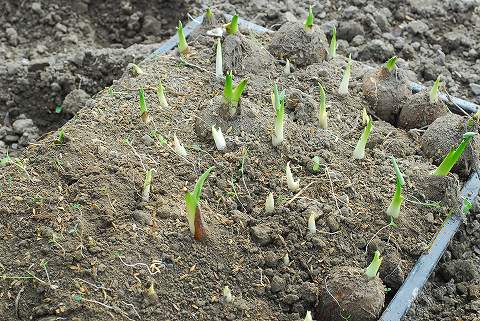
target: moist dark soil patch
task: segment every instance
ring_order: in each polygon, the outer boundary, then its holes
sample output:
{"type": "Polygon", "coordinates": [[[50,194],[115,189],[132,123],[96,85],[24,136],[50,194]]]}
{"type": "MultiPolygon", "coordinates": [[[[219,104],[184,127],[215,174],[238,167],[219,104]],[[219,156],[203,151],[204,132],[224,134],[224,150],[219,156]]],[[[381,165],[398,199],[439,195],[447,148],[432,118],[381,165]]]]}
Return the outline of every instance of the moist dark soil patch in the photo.
{"type": "MultiPolygon", "coordinates": [[[[225,125],[227,151],[219,153],[211,139],[198,137],[194,129],[196,120],[205,118],[211,100],[222,93],[223,88],[214,78],[214,38],[208,46],[191,42],[192,53],[186,58],[190,65],[183,64],[175,55],[159,57],[141,66],[145,73],[133,79],[128,71],[113,87],[113,93],[104,91],[95,96],[89,108],[84,108],[64,128],[67,143],[58,145],[54,134],[45,137],[25,152],[22,163],[9,165],[1,171],[0,218],[2,285],[0,296],[7,299],[0,307],[5,319],[60,317],[82,320],[108,317],[153,320],[224,320],[298,320],[318,304],[317,294],[334,266],[365,268],[372,257],[365,252],[366,245],[379,229],[388,223],[385,213],[394,191],[394,174],[386,147],[392,138],[389,134],[377,138],[384,143],[369,146],[365,160],[352,161],[353,148],[361,133],[360,118],[362,109],[368,105],[361,92],[361,80],[367,69],[362,64],[354,63],[350,96],[339,97],[335,94],[342,72],[337,61],[315,63],[284,78],[282,65],[248,74],[249,84],[242,100],[254,125],[242,124],[243,118],[225,125]],[[204,188],[201,205],[208,233],[205,242],[194,242],[189,232],[184,211],[184,191],[191,190],[199,175],[213,164],[215,169],[204,188]],[[270,146],[274,115],[270,96],[274,79],[288,91],[300,90],[312,104],[298,103],[287,108],[284,143],[276,149],[270,146]],[[327,90],[330,117],[329,130],[319,130],[315,115],[318,93],[318,80],[327,90]],[[141,193],[145,169],[156,168],[150,202],[141,203],[141,193]],[[140,120],[137,91],[144,86],[152,122],[147,126],[140,120]],[[287,190],[283,174],[288,161],[303,191],[297,196],[287,190]],[[186,160],[176,156],[168,145],[175,133],[188,150],[186,160]],[[154,93],[159,80],[163,82],[170,108],[160,109],[154,93]],[[313,176],[307,166],[316,154],[324,160],[322,173],[313,176]],[[276,210],[271,216],[264,213],[265,198],[270,191],[275,194],[276,210]],[[307,219],[312,211],[316,213],[318,233],[307,234],[307,219]],[[236,298],[229,304],[222,303],[221,291],[227,284],[236,298]],[[291,262],[286,266],[282,259],[287,253],[291,262]],[[153,284],[156,296],[147,290],[153,284]]],[[[393,258],[408,272],[446,217],[446,208],[432,209],[418,204],[423,194],[415,182],[419,175],[425,175],[434,168],[423,158],[413,136],[404,134],[405,145],[416,146],[416,152],[397,159],[408,183],[398,228],[384,230],[370,243],[374,249],[384,249],[385,260],[393,258]]],[[[267,48],[270,38],[265,34],[257,40],[267,48]]]]}

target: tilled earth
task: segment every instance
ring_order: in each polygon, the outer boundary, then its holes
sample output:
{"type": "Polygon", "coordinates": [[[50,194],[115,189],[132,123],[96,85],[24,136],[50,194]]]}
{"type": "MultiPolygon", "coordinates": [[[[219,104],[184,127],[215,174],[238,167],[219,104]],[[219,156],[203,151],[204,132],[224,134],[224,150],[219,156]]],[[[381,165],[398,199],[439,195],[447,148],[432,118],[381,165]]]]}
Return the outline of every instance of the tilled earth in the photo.
{"type": "MultiPolygon", "coordinates": [[[[396,54],[404,60],[403,65],[408,66],[419,81],[428,85],[441,74],[448,93],[480,103],[480,0],[434,2],[429,0],[389,1],[263,1],[199,1],[195,2],[163,1],[153,5],[145,1],[106,1],[99,4],[94,1],[62,1],[44,0],[35,2],[8,0],[0,5],[3,14],[0,18],[0,60],[6,61],[0,68],[0,156],[8,150],[13,154],[43,134],[60,126],[77,112],[96,93],[121,76],[128,63],[141,61],[162,40],[174,33],[177,18],[185,19],[187,11],[194,16],[203,12],[207,4],[230,13],[236,12],[242,17],[275,30],[284,22],[305,18],[307,5],[312,3],[317,23],[328,33],[335,24],[338,30],[339,54],[352,54],[352,58],[375,65],[396,54]],[[137,47],[123,49],[138,43],[137,47]],[[64,98],[73,91],[69,99],[64,98]]],[[[408,316],[408,320],[478,320],[476,313],[480,306],[480,244],[479,210],[478,206],[456,237],[427,286],[408,316]],[[454,273],[460,268],[466,273],[454,273]]]]}

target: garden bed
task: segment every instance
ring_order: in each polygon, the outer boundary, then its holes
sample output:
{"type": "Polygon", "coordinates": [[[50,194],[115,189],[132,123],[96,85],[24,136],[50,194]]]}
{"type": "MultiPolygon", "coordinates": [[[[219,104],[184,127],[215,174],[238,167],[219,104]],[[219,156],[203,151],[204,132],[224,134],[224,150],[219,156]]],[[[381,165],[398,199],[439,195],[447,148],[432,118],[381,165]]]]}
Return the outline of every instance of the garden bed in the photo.
{"type": "Polygon", "coordinates": [[[101,92],[63,128],[66,139],[65,144],[55,144],[56,135],[52,134],[30,147],[23,156],[23,162],[9,165],[0,174],[2,181],[0,209],[9,219],[0,221],[4,241],[0,246],[2,270],[8,284],[0,293],[9,302],[2,313],[10,318],[69,317],[73,319],[108,318],[109,314],[130,319],[263,320],[299,320],[309,310],[316,311],[319,293],[323,292],[334,266],[366,267],[376,249],[384,256],[380,276],[387,288],[387,301],[395,292],[443,222],[455,202],[439,207],[426,200],[423,183],[435,167],[422,153],[419,133],[403,131],[382,120],[375,120],[364,160],[352,160],[353,149],[363,130],[361,112],[372,107],[364,98],[362,87],[363,78],[371,69],[357,61],[353,64],[349,95],[345,97],[336,94],[347,61],[342,57],[295,67],[293,74],[283,75],[284,66],[268,52],[271,35],[250,33],[245,29],[240,40],[248,52],[235,52],[235,81],[248,76],[247,89],[241,100],[241,114],[235,120],[226,120],[216,113],[215,97],[222,95],[224,85],[215,79],[215,40],[202,31],[191,36],[191,53],[182,61],[176,53],[157,57],[140,66],[144,73],[134,78],[128,70],[112,88],[101,92]],[[204,242],[194,242],[188,230],[183,199],[201,173],[211,166],[216,166],[205,186],[201,205],[208,231],[204,242]],[[385,213],[395,189],[395,174],[388,158],[394,155],[406,180],[405,194],[406,198],[397,227],[380,229],[389,223],[385,213]],[[271,143],[274,115],[270,97],[275,80],[287,93],[285,141],[276,148],[271,143]],[[317,117],[319,82],[326,88],[329,117],[329,129],[318,129],[317,117]],[[151,199],[146,203],[140,201],[145,169],[156,168],[151,199]],[[140,120],[137,90],[144,86],[152,120],[147,126],[140,120]],[[218,152],[208,131],[212,124],[223,128],[228,149],[218,152]],[[288,192],[284,177],[287,162],[300,182],[301,193],[288,192]],[[187,148],[187,158],[178,157],[169,146],[175,133],[187,148]],[[169,108],[160,108],[155,92],[160,80],[164,84],[169,108]],[[265,197],[271,192],[275,194],[276,211],[268,216],[264,211],[265,197]],[[227,284],[236,298],[229,304],[223,304],[221,292],[227,284]],[[308,234],[307,220],[312,212],[316,214],[317,234],[308,234]],[[311,173],[311,158],[320,156],[322,169],[319,173],[311,173]],[[156,290],[156,296],[147,290],[152,284],[156,290]],[[283,263],[287,253],[291,263],[283,263]]]}

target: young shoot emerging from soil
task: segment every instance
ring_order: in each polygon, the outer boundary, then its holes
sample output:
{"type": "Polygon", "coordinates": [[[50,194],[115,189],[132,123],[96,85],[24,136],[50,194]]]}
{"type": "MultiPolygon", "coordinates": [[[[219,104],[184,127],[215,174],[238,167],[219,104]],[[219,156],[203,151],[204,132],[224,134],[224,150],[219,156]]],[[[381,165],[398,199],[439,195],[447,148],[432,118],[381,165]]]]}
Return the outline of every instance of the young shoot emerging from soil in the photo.
{"type": "Polygon", "coordinates": [[[368,114],[365,107],[364,109],[363,107],[362,114],[362,126],[366,126],[368,124],[369,118],[368,114]]]}
{"type": "Polygon", "coordinates": [[[150,169],[146,171],[146,173],[145,178],[143,186],[142,199],[143,202],[148,202],[150,197],[151,185],[152,182],[154,169],[150,169]]]}
{"type": "Polygon", "coordinates": [[[187,219],[189,224],[189,228],[195,240],[202,240],[205,234],[201,213],[199,205],[202,188],[208,176],[214,168],[213,166],[203,173],[198,180],[196,184],[193,192],[186,192],[185,196],[187,215],[187,219]]]}
{"type": "Polygon", "coordinates": [[[144,73],[142,69],[137,65],[132,63],[131,65],[131,69],[130,71],[133,76],[137,76],[142,74],[144,73]]]}
{"type": "Polygon", "coordinates": [[[205,25],[210,25],[210,26],[215,24],[216,22],[215,16],[214,16],[213,12],[210,7],[208,7],[204,16],[205,25]]]}
{"type": "Polygon", "coordinates": [[[65,142],[65,133],[63,129],[60,129],[57,136],[56,140],[53,142],[58,145],[63,145],[65,142]]]}
{"type": "Polygon", "coordinates": [[[327,129],[328,125],[327,113],[326,108],[326,95],[323,87],[319,82],[320,92],[320,101],[318,115],[319,124],[320,128],[325,129],[327,129]]]}
{"type": "Polygon", "coordinates": [[[316,228],[315,213],[313,212],[311,212],[309,217],[308,220],[308,229],[309,233],[313,234],[316,233],[316,228]]]}
{"type": "Polygon", "coordinates": [[[439,89],[440,79],[440,75],[435,81],[433,86],[430,92],[430,102],[431,104],[435,104],[437,103],[439,99],[438,95],[439,89]]]}
{"type": "Polygon", "coordinates": [[[217,38],[216,55],[216,79],[219,80],[223,78],[223,65],[222,50],[220,37],[218,40],[217,38]]]}
{"type": "Polygon", "coordinates": [[[177,35],[179,40],[178,45],[178,50],[181,55],[184,55],[188,53],[189,51],[189,47],[187,43],[183,29],[183,26],[181,21],[179,20],[177,28],[177,35]]]}
{"type": "Polygon", "coordinates": [[[228,71],[225,80],[223,100],[224,105],[228,112],[229,117],[233,117],[237,114],[237,110],[239,105],[241,96],[247,84],[247,80],[245,79],[241,80],[239,84],[233,89],[233,76],[232,71],[228,71]]]}
{"type": "Polygon", "coordinates": [[[233,35],[237,34],[238,30],[238,15],[234,15],[231,20],[229,24],[225,25],[225,28],[228,35],[233,35]]]}
{"type": "Polygon", "coordinates": [[[395,158],[392,155],[391,157],[392,164],[396,175],[396,187],[394,195],[390,204],[387,210],[386,209],[386,213],[391,219],[391,224],[395,224],[393,221],[399,217],[401,205],[405,198],[402,195],[402,188],[405,183],[395,158]]]}
{"type": "Polygon", "coordinates": [[[386,61],[384,65],[385,69],[389,72],[392,72],[396,66],[396,61],[397,63],[398,58],[397,56],[393,56],[387,62],[386,61]]]}
{"type": "Polygon", "coordinates": [[[468,145],[471,140],[475,137],[476,133],[472,132],[468,132],[463,135],[463,138],[459,146],[455,149],[452,148],[448,154],[437,168],[431,175],[438,176],[447,176],[450,171],[457,162],[461,157],[463,152],[468,145]]]}
{"type": "Polygon", "coordinates": [[[286,171],[287,185],[289,190],[293,192],[297,192],[299,189],[299,179],[296,181],[295,182],[290,168],[290,162],[288,162],[286,166],[286,171]]]}
{"type": "Polygon", "coordinates": [[[274,193],[270,192],[266,199],[265,206],[265,212],[268,214],[270,214],[274,212],[274,199],[273,194],[274,193]]]}
{"type": "Polygon", "coordinates": [[[221,151],[225,149],[226,148],[226,144],[225,139],[222,132],[221,128],[216,129],[214,125],[212,127],[212,134],[217,150],[221,151]]]}
{"type": "Polygon", "coordinates": [[[333,26],[332,31],[332,36],[329,48],[328,55],[329,59],[334,59],[336,56],[336,50],[337,46],[336,41],[336,28],[337,27],[333,26]]]}
{"type": "Polygon", "coordinates": [[[223,290],[223,294],[224,302],[227,303],[231,303],[233,301],[233,297],[231,293],[231,291],[228,286],[225,286],[223,290]]]}
{"type": "Polygon", "coordinates": [[[273,146],[278,146],[283,142],[284,136],[284,124],[285,102],[285,90],[279,93],[277,84],[275,82],[274,87],[274,93],[273,98],[275,110],[275,119],[274,132],[272,136],[272,142],[273,146]]]}
{"type": "Polygon", "coordinates": [[[311,31],[313,27],[314,21],[314,17],[313,12],[311,4],[309,7],[309,11],[308,15],[304,24],[304,28],[306,32],[311,32],[311,31]]]}
{"type": "Polygon", "coordinates": [[[312,171],[313,173],[317,173],[320,172],[321,166],[321,161],[319,156],[314,156],[312,159],[312,171]]]}
{"type": "Polygon", "coordinates": [[[354,150],[353,154],[353,158],[356,159],[363,159],[365,156],[365,147],[369,137],[371,131],[373,127],[372,117],[369,117],[369,119],[366,127],[365,127],[363,132],[354,150]]]}
{"type": "Polygon", "coordinates": [[[352,62],[351,55],[350,53],[348,60],[338,91],[338,94],[342,96],[345,96],[349,94],[349,90],[348,87],[351,74],[352,62]]]}
{"type": "Polygon", "coordinates": [[[307,311],[306,314],[304,321],[313,321],[311,311],[307,311]]]}
{"type": "Polygon", "coordinates": [[[382,262],[383,258],[380,257],[380,253],[379,251],[375,251],[373,260],[372,261],[365,271],[365,275],[370,279],[372,279],[376,277],[378,273],[378,271],[382,262]]]}
{"type": "Polygon", "coordinates": [[[166,99],[164,91],[164,87],[162,83],[163,82],[160,82],[157,87],[157,96],[159,100],[160,107],[164,108],[168,108],[168,104],[166,99]]]}
{"type": "Polygon", "coordinates": [[[139,92],[139,99],[140,115],[145,124],[149,123],[150,119],[148,109],[146,104],[145,97],[144,89],[140,87],[139,92]]]}
{"type": "Polygon", "coordinates": [[[175,133],[174,136],[174,150],[176,154],[182,157],[186,157],[187,155],[187,153],[185,147],[181,144],[176,135],[175,133]]]}
{"type": "Polygon", "coordinates": [[[286,76],[290,75],[291,71],[291,67],[289,59],[286,59],[286,62],[284,70],[284,75],[286,76]]]}

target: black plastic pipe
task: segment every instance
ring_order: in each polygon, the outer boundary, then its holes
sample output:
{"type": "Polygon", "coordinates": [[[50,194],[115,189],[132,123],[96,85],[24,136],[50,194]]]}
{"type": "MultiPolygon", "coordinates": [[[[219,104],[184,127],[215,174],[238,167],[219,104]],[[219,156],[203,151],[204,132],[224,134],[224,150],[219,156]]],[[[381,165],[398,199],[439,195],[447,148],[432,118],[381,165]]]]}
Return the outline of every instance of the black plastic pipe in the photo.
{"type": "MultiPolygon", "coordinates": [[[[457,231],[463,219],[463,211],[450,216],[432,241],[429,250],[421,255],[400,288],[392,299],[380,318],[380,321],[399,321],[405,316],[438,263],[446,248],[457,231]]],[[[440,93],[439,98],[446,102],[455,111],[463,111],[469,113],[474,113],[479,110],[479,106],[468,101],[440,93]]],[[[480,177],[475,171],[467,181],[464,186],[461,193],[463,198],[472,203],[479,193],[480,187],[480,177]]],[[[166,41],[154,52],[145,59],[151,59],[158,55],[165,54],[177,46],[178,39],[177,34],[166,41]]],[[[184,28],[185,37],[189,35],[191,31],[200,26],[203,20],[203,15],[189,22],[184,28]]],[[[248,21],[239,18],[239,24],[259,32],[270,32],[272,31],[248,21]]],[[[415,93],[426,89],[423,85],[411,82],[410,89],[415,93]]],[[[228,20],[232,15],[225,15],[228,20]]]]}

